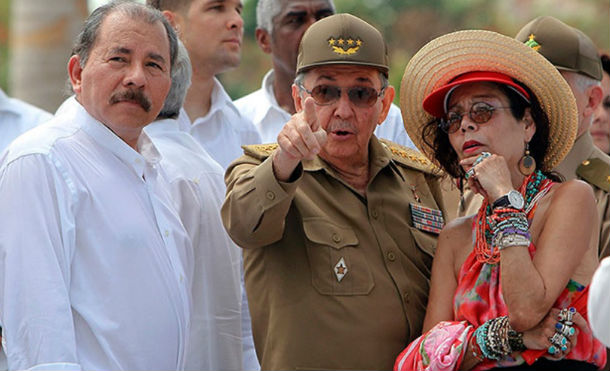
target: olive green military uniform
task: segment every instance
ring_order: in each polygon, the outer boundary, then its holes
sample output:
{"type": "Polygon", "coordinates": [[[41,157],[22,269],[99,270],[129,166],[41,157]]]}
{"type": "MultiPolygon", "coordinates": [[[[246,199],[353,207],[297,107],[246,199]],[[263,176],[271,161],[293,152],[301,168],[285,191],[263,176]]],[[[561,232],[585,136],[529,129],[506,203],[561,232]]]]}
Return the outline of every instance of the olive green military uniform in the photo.
{"type": "Polygon", "coordinates": [[[566,158],[562,162],[555,170],[564,176],[566,180],[575,179],[580,179],[588,183],[593,187],[600,219],[600,234],[599,247],[600,257],[610,256],[610,157],[597,148],[593,143],[590,133],[587,131],[576,140],[573,147],[566,158]]]}
{"type": "Polygon", "coordinates": [[[420,335],[427,302],[430,271],[437,235],[414,228],[409,203],[437,210],[446,210],[441,193],[441,179],[433,166],[417,152],[388,142],[384,144],[373,136],[370,143],[370,180],[364,197],[343,181],[323,159],[304,160],[295,171],[295,180],[287,183],[278,182],[274,175],[270,155],[277,145],[250,146],[245,148],[246,155],[235,161],[226,172],[227,196],[222,209],[223,222],[234,241],[244,249],[245,282],[252,319],[255,346],[263,369],[281,370],[310,369],[391,370],[398,354],[411,341],[420,335]]]}

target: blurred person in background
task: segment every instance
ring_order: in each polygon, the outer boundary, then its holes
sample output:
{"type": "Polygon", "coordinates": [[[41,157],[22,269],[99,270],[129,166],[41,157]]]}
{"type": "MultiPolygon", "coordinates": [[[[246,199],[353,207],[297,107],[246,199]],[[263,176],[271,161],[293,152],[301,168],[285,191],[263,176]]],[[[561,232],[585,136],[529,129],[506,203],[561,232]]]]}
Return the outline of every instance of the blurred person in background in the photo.
{"type": "Polygon", "coordinates": [[[7,96],[4,91],[0,88],[0,152],[6,148],[13,140],[21,134],[43,122],[49,120],[53,115],[43,110],[21,100],[7,96]]]}
{"type": "Polygon", "coordinates": [[[590,129],[594,144],[606,154],[610,154],[610,56],[603,54],[600,57],[603,69],[603,77],[601,82],[601,86],[603,91],[603,98],[601,103],[595,111],[593,122],[590,129]]]}

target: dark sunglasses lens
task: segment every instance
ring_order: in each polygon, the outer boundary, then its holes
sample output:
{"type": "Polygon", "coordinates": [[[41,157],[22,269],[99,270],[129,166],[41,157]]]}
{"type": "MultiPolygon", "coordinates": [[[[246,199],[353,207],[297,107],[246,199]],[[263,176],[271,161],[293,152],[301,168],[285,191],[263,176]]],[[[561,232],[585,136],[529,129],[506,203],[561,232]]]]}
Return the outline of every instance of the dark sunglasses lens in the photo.
{"type": "Polygon", "coordinates": [[[366,107],[371,106],[376,101],[377,97],[377,92],[374,88],[368,87],[354,87],[349,89],[348,94],[350,101],[357,106],[366,107]]]}
{"type": "Polygon", "coordinates": [[[479,124],[488,122],[491,118],[493,110],[493,108],[485,104],[476,104],[471,107],[470,113],[470,118],[475,122],[479,124]]]}
{"type": "Polygon", "coordinates": [[[340,96],[340,90],[338,87],[327,85],[318,85],[312,89],[311,95],[318,104],[323,105],[329,104],[337,100],[340,96]]]}

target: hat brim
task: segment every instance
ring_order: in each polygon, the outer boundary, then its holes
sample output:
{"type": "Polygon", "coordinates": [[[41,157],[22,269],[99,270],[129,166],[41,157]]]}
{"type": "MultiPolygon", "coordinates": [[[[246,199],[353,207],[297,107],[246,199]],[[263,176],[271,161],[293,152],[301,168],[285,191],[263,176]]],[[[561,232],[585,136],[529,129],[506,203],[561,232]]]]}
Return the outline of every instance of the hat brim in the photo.
{"type": "MultiPolygon", "coordinates": [[[[435,118],[423,109],[423,100],[432,92],[447,84],[456,77],[468,72],[479,71],[499,72],[508,75],[526,85],[538,99],[550,122],[549,133],[549,146],[543,164],[539,164],[543,170],[548,171],[556,167],[570,150],[576,137],[578,122],[577,106],[569,86],[557,69],[540,54],[517,40],[491,31],[479,30],[467,30],[447,34],[431,41],[419,50],[408,63],[401,82],[400,103],[405,128],[411,139],[420,151],[435,164],[440,165],[436,159],[432,149],[423,143],[422,134],[424,126],[435,118]]],[[[428,138],[429,143],[435,138],[428,138]]]]}

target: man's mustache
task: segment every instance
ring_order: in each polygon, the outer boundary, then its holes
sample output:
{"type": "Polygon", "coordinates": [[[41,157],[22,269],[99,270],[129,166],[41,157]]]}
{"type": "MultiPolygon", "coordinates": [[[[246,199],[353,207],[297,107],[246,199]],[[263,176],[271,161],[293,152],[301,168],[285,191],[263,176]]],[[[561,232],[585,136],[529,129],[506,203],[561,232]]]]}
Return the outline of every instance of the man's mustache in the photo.
{"type": "Polygon", "coordinates": [[[110,99],[110,104],[114,104],[125,101],[133,101],[140,105],[146,112],[149,112],[151,107],[151,103],[149,99],[142,92],[138,90],[125,90],[127,91],[118,92],[113,94],[110,99]]]}

